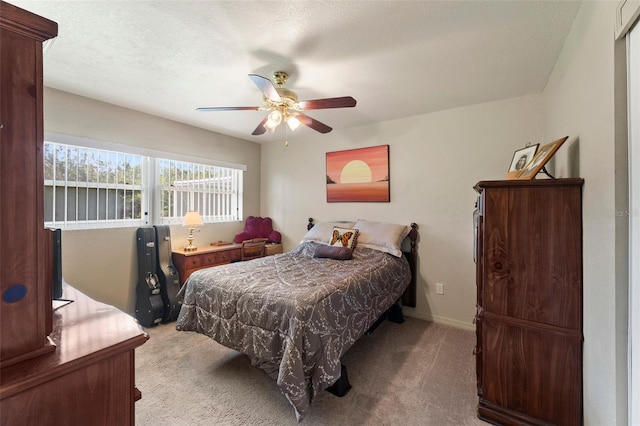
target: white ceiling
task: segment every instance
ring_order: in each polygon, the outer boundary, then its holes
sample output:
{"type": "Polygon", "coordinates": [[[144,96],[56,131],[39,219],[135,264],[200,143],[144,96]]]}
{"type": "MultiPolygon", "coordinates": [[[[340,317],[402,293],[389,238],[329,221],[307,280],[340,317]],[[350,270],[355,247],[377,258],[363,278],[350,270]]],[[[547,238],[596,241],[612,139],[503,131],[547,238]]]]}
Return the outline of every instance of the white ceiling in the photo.
{"type": "MultiPolygon", "coordinates": [[[[60,34],[45,55],[45,85],[54,88],[256,142],[283,138],[283,125],[275,135],[250,136],[265,115],[263,111],[196,112],[196,106],[259,106],[263,96],[246,75],[253,72],[272,79],[272,72],[282,69],[291,75],[285,87],[295,90],[301,100],[353,95],[358,102],[355,108],[309,111],[308,115],[337,129],[422,114],[467,105],[542,92],[581,3],[570,1],[276,1],[49,1],[8,0],[15,5],[58,22],[60,34]]],[[[301,126],[289,139],[314,131],[301,126]]]]}

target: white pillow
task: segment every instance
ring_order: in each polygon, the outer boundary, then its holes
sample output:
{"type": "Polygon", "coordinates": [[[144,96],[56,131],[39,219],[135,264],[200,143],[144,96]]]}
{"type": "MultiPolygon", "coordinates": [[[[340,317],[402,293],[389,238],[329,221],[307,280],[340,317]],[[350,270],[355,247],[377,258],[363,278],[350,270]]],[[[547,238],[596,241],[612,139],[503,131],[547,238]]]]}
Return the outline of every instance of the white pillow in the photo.
{"type": "Polygon", "coordinates": [[[309,241],[313,241],[325,244],[329,244],[331,236],[334,226],[345,228],[352,228],[354,223],[353,221],[335,221],[333,222],[324,222],[318,223],[306,233],[301,242],[309,241]]]}
{"type": "Polygon", "coordinates": [[[401,246],[404,239],[411,231],[411,227],[409,226],[363,220],[357,220],[353,228],[359,229],[358,245],[374,249],[388,253],[398,257],[402,256],[401,246]]]}

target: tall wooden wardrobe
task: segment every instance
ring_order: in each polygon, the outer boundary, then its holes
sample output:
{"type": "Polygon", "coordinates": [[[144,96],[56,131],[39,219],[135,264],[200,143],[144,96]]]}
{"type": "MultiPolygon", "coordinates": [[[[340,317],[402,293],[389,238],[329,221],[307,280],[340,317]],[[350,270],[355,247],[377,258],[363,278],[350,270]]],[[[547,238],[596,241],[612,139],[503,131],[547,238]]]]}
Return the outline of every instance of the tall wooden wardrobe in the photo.
{"type": "Polygon", "coordinates": [[[474,216],[476,239],[475,256],[477,272],[476,361],[479,402],[478,417],[495,424],[514,425],[552,424],[565,426],[582,424],[582,349],[583,343],[582,320],[582,179],[545,179],[541,180],[481,181],[474,187],[479,194],[477,209],[474,216]]]}
{"type": "Polygon", "coordinates": [[[0,2],[0,194],[1,198],[0,247],[1,262],[0,283],[2,291],[1,320],[0,363],[3,365],[53,350],[47,338],[51,331],[51,279],[47,274],[47,244],[44,223],[43,129],[43,79],[42,42],[57,35],[57,23],[30,13],[4,2],[0,2]]]}
{"type": "Polygon", "coordinates": [[[63,297],[72,300],[70,304],[52,309],[53,254],[52,233],[44,228],[43,129],[43,69],[42,42],[57,35],[56,23],[0,0],[0,263],[0,425],[134,425],[134,401],[142,395],[135,387],[134,350],[149,338],[132,317],[115,308],[93,300],[69,285],[65,285],[63,297]]]}

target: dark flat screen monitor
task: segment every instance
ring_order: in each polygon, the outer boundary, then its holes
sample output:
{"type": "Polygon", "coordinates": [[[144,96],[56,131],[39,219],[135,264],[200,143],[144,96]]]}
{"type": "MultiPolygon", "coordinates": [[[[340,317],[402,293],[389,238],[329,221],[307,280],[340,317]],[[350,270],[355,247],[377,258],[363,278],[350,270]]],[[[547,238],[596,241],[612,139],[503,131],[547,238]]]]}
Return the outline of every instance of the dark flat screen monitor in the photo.
{"type": "Polygon", "coordinates": [[[62,298],[62,263],[61,256],[62,258],[61,247],[61,229],[52,229],[53,236],[52,253],[52,269],[53,273],[52,288],[52,296],[53,300],[62,298]]]}

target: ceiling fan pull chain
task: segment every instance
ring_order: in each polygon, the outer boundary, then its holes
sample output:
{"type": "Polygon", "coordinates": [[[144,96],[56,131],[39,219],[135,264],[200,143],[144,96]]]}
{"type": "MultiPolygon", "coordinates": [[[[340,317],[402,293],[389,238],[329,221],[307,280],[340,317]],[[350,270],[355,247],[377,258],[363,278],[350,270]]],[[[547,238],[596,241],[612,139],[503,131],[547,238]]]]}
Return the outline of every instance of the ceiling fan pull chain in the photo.
{"type": "Polygon", "coordinates": [[[288,147],[288,129],[287,127],[289,126],[284,126],[285,130],[285,139],[284,146],[287,147],[288,147]]]}

